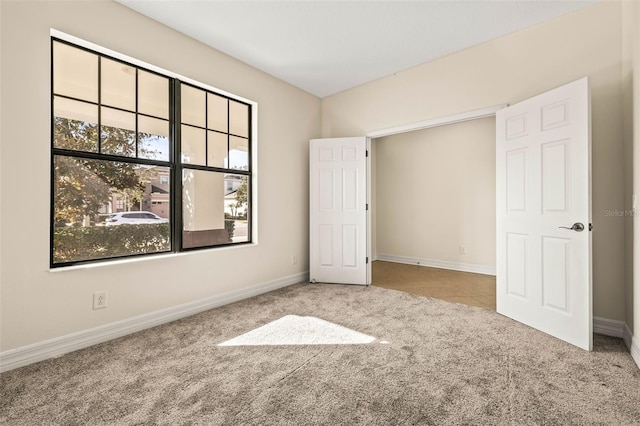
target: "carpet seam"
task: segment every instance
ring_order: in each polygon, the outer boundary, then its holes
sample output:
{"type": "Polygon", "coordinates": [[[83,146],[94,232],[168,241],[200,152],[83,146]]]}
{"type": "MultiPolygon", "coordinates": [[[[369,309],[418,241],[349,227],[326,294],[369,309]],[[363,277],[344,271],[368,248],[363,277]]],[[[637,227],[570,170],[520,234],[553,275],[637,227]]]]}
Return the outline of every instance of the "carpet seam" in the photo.
{"type": "MultiPolygon", "coordinates": [[[[286,374],[276,382],[271,385],[265,390],[259,394],[262,395],[272,390],[277,385],[281,383],[285,380],[290,377],[303,367],[308,364],[315,358],[323,351],[319,351],[307,359],[298,366],[286,374]]],[[[238,418],[251,407],[245,407],[233,416],[238,420],[244,422],[249,422],[259,417],[260,417],[261,413],[256,414],[251,417],[247,418],[238,418]]],[[[329,356],[335,352],[336,351],[332,351],[329,356]]]]}

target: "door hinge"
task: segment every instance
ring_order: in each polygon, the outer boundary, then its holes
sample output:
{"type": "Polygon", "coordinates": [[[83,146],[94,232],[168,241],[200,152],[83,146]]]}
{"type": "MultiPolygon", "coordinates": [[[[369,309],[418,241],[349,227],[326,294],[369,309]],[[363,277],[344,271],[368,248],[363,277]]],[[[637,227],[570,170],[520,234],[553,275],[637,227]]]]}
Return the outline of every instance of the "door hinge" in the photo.
{"type": "Polygon", "coordinates": [[[366,209],[368,212],[369,207],[368,202],[366,205],[366,209]]]}
{"type": "Polygon", "coordinates": [[[366,258],[366,264],[370,263],[369,262],[369,258],[367,256],[366,258]]]}
{"type": "Polygon", "coordinates": [[[369,151],[367,149],[366,153],[366,157],[370,156],[369,155],[369,151]]]}
{"type": "Polygon", "coordinates": [[[592,231],[593,229],[593,224],[591,223],[589,223],[589,231],[592,231]]]}

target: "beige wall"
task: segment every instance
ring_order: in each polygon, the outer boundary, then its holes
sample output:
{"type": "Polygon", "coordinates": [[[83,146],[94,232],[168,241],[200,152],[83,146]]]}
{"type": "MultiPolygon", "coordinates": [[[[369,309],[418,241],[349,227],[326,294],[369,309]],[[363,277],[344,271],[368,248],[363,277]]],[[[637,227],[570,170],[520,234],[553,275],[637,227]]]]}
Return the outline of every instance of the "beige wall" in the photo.
{"type": "MultiPolygon", "coordinates": [[[[632,24],[633,28],[633,124],[633,194],[637,201],[640,197],[640,4],[636,3],[632,5],[631,13],[633,14],[632,24]]],[[[633,283],[630,297],[633,296],[633,342],[636,349],[636,362],[640,367],[640,359],[638,359],[640,344],[638,340],[640,333],[637,331],[640,326],[640,220],[637,220],[638,205],[636,205],[636,215],[634,219],[633,246],[633,283]]]]}
{"type": "MultiPolygon", "coordinates": [[[[634,186],[633,174],[634,134],[634,105],[640,105],[640,99],[634,99],[640,92],[640,86],[637,82],[640,69],[640,56],[639,52],[640,46],[640,33],[639,29],[640,23],[640,2],[624,2],[623,7],[623,38],[622,42],[623,56],[622,76],[623,86],[623,97],[624,151],[625,155],[624,164],[625,174],[624,178],[625,238],[625,321],[630,330],[634,331],[634,284],[633,271],[634,219],[632,214],[634,186]]],[[[636,305],[640,311],[640,304],[636,305]]],[[[639,108],[635,107],[636,114],[639,108]]],[[[638,131],[637,125],[635,130],[638,131]]]]}
{"type": "Polygon", "coordinates": [[[113,2],[2,2],[1,7],[1,151],[0,178],[2,195],[0,259],[1,307],[0,352],[165,308],[301,273],[308,269],[308,140],[320,134],[320,103],[318,99],[113,2]],[[128,263],[54,272],[49,272],[50,88],[50,27],[257,102],[259,106],[258,131],[258,245],[195,252],[128,263]],[[98,290],[108,291],[108,308],[92,311],[92,293],[98,290]],[[300,259],[297,265],[290,264],[292,254],[300,259]]]}
{"type": "Polygon", "coordinates": [[[624,217],[605,217],[605,210],[624,210],[624,192],[621,65],[622,59],[622,4],[618,2],[602,2],[556,19],[381,79],[322,100],[322,131],[324,137],[353,136],[376,130],[506,103],[514,103],[585,76],[590,76],[592,99],[593,167],[594,316],[624,321],[624,217]]]}
{"type": "MultiPolygon", "coordinates": [[[[636,362],[640,367],[640,334],[638,330],[640,326],[640,221],[637,216],[640,211],[640,171],[640,2],[630,2],[624,4],[625,26],[625,59],[628,60],[625,90],[632,95],[625,105],[632,105],[631,115],[627,115],[627,148],[625,154],[632,158],[632,172],[627,173],[627,189],[627,197],[631,195],[636,197],[635,215],[627,219],[627,241],[631,240],[631,252],[628,257],[633,259],[632,264],[627,266],[627,284],[626,289],[627,307],[631,312],[627,311],[627,323],[633,333],[633,347],[631,352],[635,355],[636,362]]],[[[627,205],[633,208],[633,202],[627,200],[627,205]]],[[[624,164],[629,168],[629,160],[624,164]]]]}
{"type": "Polygon", "coordinates": [[[465,122],[385,137],[375,140],[376,152],[375,172],[376,176],[377,250],[378,256],[389,255],[417,259],[425,259],[481,266],[490,269],[495,267],[495,117],[490,117],[465,122]],[[467,254],[460,254],[460,246],[464,246],[467,254]]]}

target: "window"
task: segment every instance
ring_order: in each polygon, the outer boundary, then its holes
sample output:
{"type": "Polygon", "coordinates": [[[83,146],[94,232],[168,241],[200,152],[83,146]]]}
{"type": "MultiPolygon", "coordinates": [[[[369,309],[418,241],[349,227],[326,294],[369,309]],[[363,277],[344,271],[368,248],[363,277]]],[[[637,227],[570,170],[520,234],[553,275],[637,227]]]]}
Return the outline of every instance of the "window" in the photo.
{"type": "Polygon", "coordinates": [[[190,248],[217,244],[226,240],[228,234],[233,233],[235,241],[248,241],[249,236],[246,218],[246,210],[248,189],[249,151],[249,109],[247,105],[192,86],[182,84],[181,89],[181,159],[182,165],[183,247],[190,248]],[[239,184],[229,191],[229,182],[238,182],[239,184]],[[226,220],[227,216],[235,220],[226,220]]]}
{"type": "Polygon", "coordinates": [[[251,242],[251,124],[253,108],[251,104],[165,74],[53,38],[52,43],[52,88],[51,267],[137,255],[171,252],[251,242]]]}

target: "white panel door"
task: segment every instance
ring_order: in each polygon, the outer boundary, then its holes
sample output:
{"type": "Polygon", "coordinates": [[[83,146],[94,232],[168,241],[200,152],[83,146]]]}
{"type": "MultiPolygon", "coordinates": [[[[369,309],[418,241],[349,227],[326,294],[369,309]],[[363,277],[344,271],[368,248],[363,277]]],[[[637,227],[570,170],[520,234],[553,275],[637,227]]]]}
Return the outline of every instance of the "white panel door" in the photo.
{"type": "Polygon", "coordinates": [[[367,138],[362,137],[318,139],[311,140],[310,147],[310,280],[314,282],[370,285],[370,265],[368,261],[367,194],[367,138]]]}
{"type": "Polygon", "coordinates": [[[592,287],[591,264],[591,174],[590,107],[588,79],[584,78],[501,110],[496,114],[497,148],[496,167],[497,203],[497,312],[587,350],[592,350],[592,287]]]}

